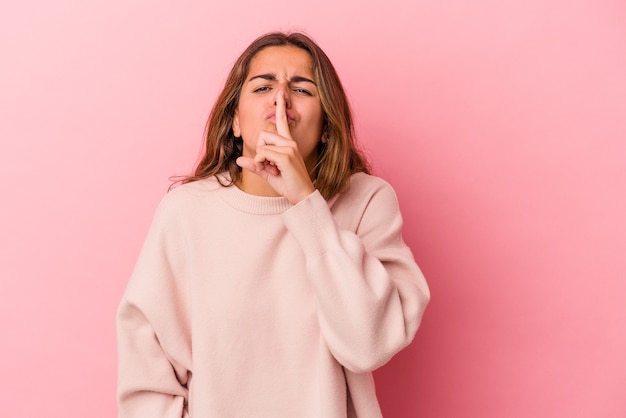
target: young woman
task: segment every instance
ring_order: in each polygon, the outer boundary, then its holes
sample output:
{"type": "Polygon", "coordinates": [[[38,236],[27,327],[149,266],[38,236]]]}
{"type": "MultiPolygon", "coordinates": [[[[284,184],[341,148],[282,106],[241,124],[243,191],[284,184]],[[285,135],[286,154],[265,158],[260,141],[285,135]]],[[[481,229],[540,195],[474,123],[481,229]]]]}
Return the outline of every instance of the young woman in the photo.
{"type": "Polygon", "coordinates": [[[269,33],[255,40],[237,60],[206,124],[206,151],[194,174],[163,197],[118,311],[119,388],[118,395],[120,417],[267,418],[307,418],[381,417],[371,373],[412,341],[430,296],[427,284],[401,234],[402,221],[394,191],[383,180],[369,175],[367,163],[355,147],[350,109],[339,78],[325,53],[304,34],[269,33]]]}

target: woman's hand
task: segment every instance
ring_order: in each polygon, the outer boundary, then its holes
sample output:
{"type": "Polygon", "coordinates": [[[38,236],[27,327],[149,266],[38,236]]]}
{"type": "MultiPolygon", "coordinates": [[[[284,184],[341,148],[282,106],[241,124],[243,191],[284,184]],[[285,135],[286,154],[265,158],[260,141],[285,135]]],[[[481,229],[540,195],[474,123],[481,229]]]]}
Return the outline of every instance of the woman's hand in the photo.
{"type": "Polygon", "coordinates": [[[277,132],[261,131],[257,143],[256,154],[254,158],[240,156],[236,162],[241,167],[259,176],[267,181],[276,192],[285,197],[294,205],[309,196],[315,189],[302,156],[298,148],[297,142],[292,138],[289,128],[286,110],[286,102],[282,92],[278,92],[276,100],[276,109],[275,120],[277,132]]]}

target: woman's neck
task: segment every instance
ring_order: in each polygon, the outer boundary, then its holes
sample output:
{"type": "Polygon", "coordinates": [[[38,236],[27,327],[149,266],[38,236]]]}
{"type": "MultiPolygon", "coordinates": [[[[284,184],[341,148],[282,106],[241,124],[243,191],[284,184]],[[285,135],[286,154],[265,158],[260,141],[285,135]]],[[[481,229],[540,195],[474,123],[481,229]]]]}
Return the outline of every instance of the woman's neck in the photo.
{"type": "Polygon", "coordinates": [[[269,183],[259,176],[244,169],[241,173],[241,178],[234,184],[241,190],[252,195],[268,197],[276,197],[280,196],[269,183]]]}

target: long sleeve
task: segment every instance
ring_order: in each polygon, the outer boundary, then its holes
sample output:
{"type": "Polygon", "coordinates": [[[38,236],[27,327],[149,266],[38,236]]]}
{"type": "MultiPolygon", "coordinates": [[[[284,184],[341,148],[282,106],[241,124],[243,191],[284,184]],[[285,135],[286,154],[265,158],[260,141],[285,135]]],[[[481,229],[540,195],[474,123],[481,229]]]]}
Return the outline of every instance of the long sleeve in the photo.
{"type": "Polygon", "coordinates": [[[326,201],[316,192],[283,214],[285,224],[303,250],[306,260],[306,271],[316,295],[321,333],[334,357],[348,370],[358,373],[372,371],[387,362],[392,356],[411,342],[419,325],[430,295],[426,282],[401,234],[402,220],[394,190],[381,180],[374,189],[342,198],[342,204],[355,206],[350,212],[359,216],[345,222],[354,224],[354,230],[340,228],[326,201]]]}
{"type": "Polygon", "coordinates": [[[185,267],[181,260],[186,244],[180,233],[173,233],[166,227],[169,210],[163,203],[158,210],[118,310],[117,321],[118,343],[118,401],[120,418],[144,418],[148,417],[171,418],[188,417],[187,407],[188,393],[187,385],[191,360],[189,345],[190,336],[187,325],[186,298],[187,290],[179,276],[184,276],[185,267]]]}

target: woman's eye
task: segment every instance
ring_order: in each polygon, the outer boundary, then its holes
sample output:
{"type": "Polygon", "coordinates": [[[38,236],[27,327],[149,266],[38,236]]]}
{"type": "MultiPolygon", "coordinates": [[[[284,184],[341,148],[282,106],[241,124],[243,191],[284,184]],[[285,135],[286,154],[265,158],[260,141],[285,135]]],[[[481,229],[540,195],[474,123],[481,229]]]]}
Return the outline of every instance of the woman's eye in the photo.
{"type": "Polygon", "coordinates": [[[311,92],[305,89],[301,88],[294,88],[293,91],[300,94],[304,94],[310,96],[312,95],[311,92]]]}
{"type": "Polygon", "coordinates": [[[262,92],[269,91],[270,88],[266,86],[263,86],[259,87],[253,90],[255,92],[262,92]]]}

